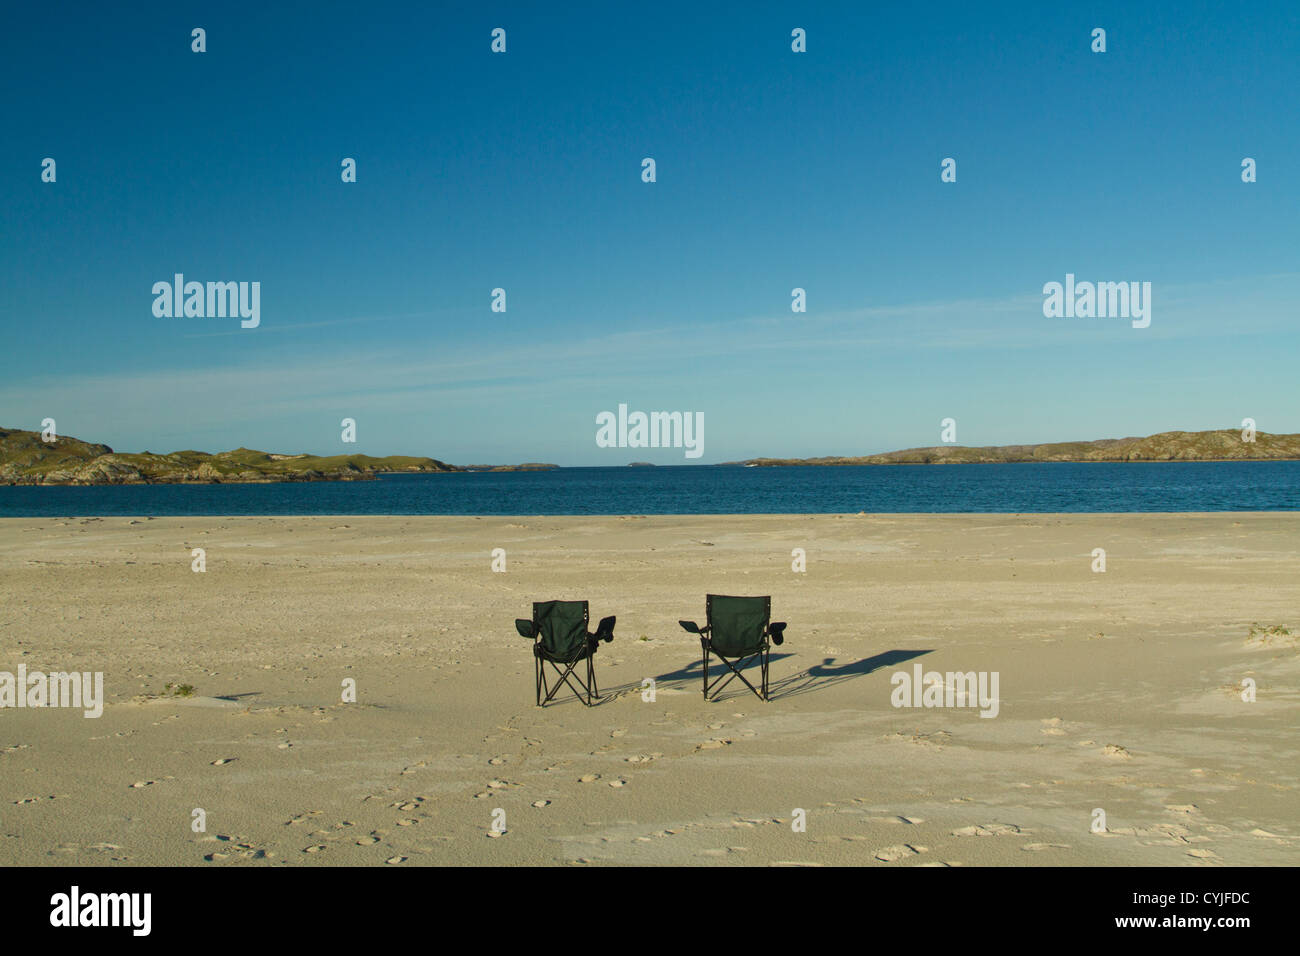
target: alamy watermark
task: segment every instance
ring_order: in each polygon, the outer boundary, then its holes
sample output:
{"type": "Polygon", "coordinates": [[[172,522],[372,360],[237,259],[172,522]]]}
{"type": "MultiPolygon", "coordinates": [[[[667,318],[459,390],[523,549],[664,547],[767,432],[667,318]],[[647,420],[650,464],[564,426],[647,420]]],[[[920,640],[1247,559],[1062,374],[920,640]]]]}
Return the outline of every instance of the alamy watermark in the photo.
{"type": "Polygon", "coordinates": [[[148,936],[151,931],[151,892],[113,893],[82,893],[78,885],[72,885],[69,893],[56,893],[51,896],[50,925],[54,927],[128,927],[136,937],[148,936]]]}
{"type": "Polygon", "coordinates": [[[257,328],[260,323],[260,281],[205,282],[185,281],[183,274],[177,273],[173,282],[157,281],[152,286],[154,316],[159,318],[184,317],[208,318],[241,317],[241,328],[257,328]]]}
{"type": "Polygon", "coordinates": [[[1050,318],[1132,318],[1132,328],[1147,328],[1151,321],[1151,282],[1076,282],[1074,273],[1067,273],[1064,284],[1053,281],[1043,285],[1043,316],[1050,318]]]}
{"type": "Polygon", "coordinates": [[[103,711],[103,672],[52,672],[48,674],[38,671],[28,672],[25,664],[19,664],[17,674],[0,670],[0,708],[41,708],[46,707],[83,709],[85,718],[99,718],[103,711]]]}
{"type": "Polygon", "coordinates": [[[941,707],[980,707],[982,718],[995,718],[999,711],[999,672],[923,672],[920,663],[914,665],[913,672],[897,671],[891,677],[891,683],[894,687],[890,702],[895,708],[908,707],[936,708],[941,707]]]}
{"type": "Polygon", "coordinates": [[[596,444],[602,448],[684,448],[686,459],[700,458],[703,453],[703,440],[704,424],[702,412],[628,412],[627,404],[619,404],[617,414],[606,410],[598,413],[595,420],[597,425],[596,444]]]}

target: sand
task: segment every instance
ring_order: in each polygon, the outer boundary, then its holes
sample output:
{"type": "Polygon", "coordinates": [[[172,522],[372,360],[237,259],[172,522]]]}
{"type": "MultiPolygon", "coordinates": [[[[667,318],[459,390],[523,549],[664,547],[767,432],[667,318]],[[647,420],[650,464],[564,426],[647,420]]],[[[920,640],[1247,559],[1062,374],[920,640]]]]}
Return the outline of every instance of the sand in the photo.
{"type": "Polygon", "coordinates": [[[1292,633],[1252,634],[1252,624],[1300,631],[1300,514],[1207,515],[137,518],[0,520],[0,669],[104,671],[107,704],[97,720],[63,709],[0,709],[0,863],[243,865],[601,864],[838,865],[1294,865],[1300,861],[1299,647],[1292,633]],[[763,703],[734,681],[716,703],[701,699],[698,642],[675,622],[703,618],[705,593],[772,594],[774,617],[790,625],[772,660],[773,700],[763,703]],[[534,707],[531,646],[513,628],[536,598],[588,598],[593,618],[617,614],[616,639],[596,656],[604,702],[588,710],[567,694],[544,710],[534,707]],[[919,664],[928,672],[998,672],[998,716],[986,719],[975,707],[894,708],[891,675],[919,664]],[[507,572],[491,571],[493,548],[506,549],[507,572]],[[191,548],[206,549],[206,572],[193,572],[191,548]],[[806,550],[807,572],[791,571],[793,548],[806,550]],[[1106,572],[1093,572],[1093,548],[1106,549],[1106,572]],[[355,679],[357,702],[342,702],[345,679],[355,679]],[[642,679],[655,678],[655,700],[643,700],[642,679]],[[1244,678],[1257,684],[1253,703],[1241,699],[1244,678]],[[166,684],[193,686],[190,698],[164,691],[166,684]]]}

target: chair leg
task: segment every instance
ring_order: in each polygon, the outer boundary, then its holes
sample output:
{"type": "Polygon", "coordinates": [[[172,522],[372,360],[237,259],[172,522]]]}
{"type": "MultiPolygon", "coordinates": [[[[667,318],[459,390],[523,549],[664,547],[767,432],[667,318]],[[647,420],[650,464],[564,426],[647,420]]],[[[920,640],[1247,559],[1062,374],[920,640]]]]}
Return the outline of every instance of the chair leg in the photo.
{"type": "Polygon", "coordinates": [[[760,699],[766,701],[767,678],[766,662],[761,650],[746,658],[738,658],[733,662],[723,655],[719,654],[720,659],[726,668],[730,669],[731,675],[721,677],[710,687],[706,676],[705,691],[705,700],[716,701],[718,694],[734,679],[738,677],[746,687],[760,699]],[[748,680],[742,672],[743,668],[756,659],[760,666],[760,686],[756,687],[748,680]],[[709,696],[711,689],[713,696],[709,696]]]}
{"type": "Polygon", "coordinates": [[[708,701],[708,663],[709,655],[707,643],[702,638],[703,678],[703,695],[705,700],[708,701]]]}
{"type": "Polygon", "coordinates": [[[592,706],[591,690],[594,673],[590,660],[588,660],[588,682],[583,681],[580,673],[575,670],[578,661],[571,662],[562,669],[560,665],[551,662],[555,670],[556,680],[553,685],[547,685],[544,666],[539,662],[541,669],[539,695],[545,690],[545,697],[539,701],[539,706],[544,706],[551,701],[566,683],[578,700],[586,706],[592,706]],[[576,680],[577,684],[572,683],[576,680]]]}

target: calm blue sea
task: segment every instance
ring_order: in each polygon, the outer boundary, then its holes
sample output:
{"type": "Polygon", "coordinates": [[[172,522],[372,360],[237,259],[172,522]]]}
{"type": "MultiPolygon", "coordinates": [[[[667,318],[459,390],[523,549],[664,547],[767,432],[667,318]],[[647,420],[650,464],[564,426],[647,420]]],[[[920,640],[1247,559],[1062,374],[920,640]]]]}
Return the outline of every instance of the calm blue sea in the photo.
{"type": "Polygon", "coordinates": [[[1025,464],[747,468],[740,466],[698,466],[570,468],[547,472],[466,473],[386,476],[376,481],[232,485],[49,487],[0,487],[0,516],[145,515],[303,515],[307,514],[584,515],[718,513],[1061,512],[1174,512],[1300,510],[1300,462],[1276,462],[1025,464]]]}

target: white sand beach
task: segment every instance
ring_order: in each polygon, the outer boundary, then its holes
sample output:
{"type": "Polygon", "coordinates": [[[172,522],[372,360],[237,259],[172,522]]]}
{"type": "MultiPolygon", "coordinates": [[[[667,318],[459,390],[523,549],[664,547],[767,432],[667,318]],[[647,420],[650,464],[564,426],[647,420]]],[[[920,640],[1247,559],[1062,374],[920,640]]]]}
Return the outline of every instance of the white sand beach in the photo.
{"type": "Polygon", "coordinates": [[[7,519],[0,521],[0,671],[103,671],[107,702],[99,719],[60,709],[0,709],[0,863],[240,865],[602,864],[835,865],[1294,865],[1300,862],[1300,514],[1204,515],[136,518],[7,519]],[[788,622],[786,643],[773,653],[770,703],[733,682],[716,703],[701,699],[699,645],[676,621],[703,618],[705,592],[772,595],[774,618],[788,622]],[[588,598],[593,619],[617,614],[616,638],[596,655],[603,702],[587,709],[566,693],[545,709],[534,707],[532,646],[512,626],[538,600],[588,598]],[[998,715],[984,719],[976,708],[894,708],[890,676],[919,664],[925,672],[997,672],[998,715]],[[807,551],[807,573],[791,572],[793,548],[807,551]],[[507,572],[491,571],[492,549],[506,549],[507,572]],[[192,548],[206,550],[206,572],[192,571],[192,548]],[[1106,549],[1106,573],[1092,571],[1094,548],[1106,549]],[[346,678],[356,680],[357,702],[341,702],[346,678]],[[166,685],[193,685],[192,697],[165,694],[166,685]],[[655,679],[655,701],[642,700],[642,679],[655,679]],[[193,832],[194,810],[203,810],[206,832],[193,832]],[[504,833],[493,832],[494,811],[504,810],[504,833]],[[1241,699],[1249,677],[1258,699],[1241,699]]]}

